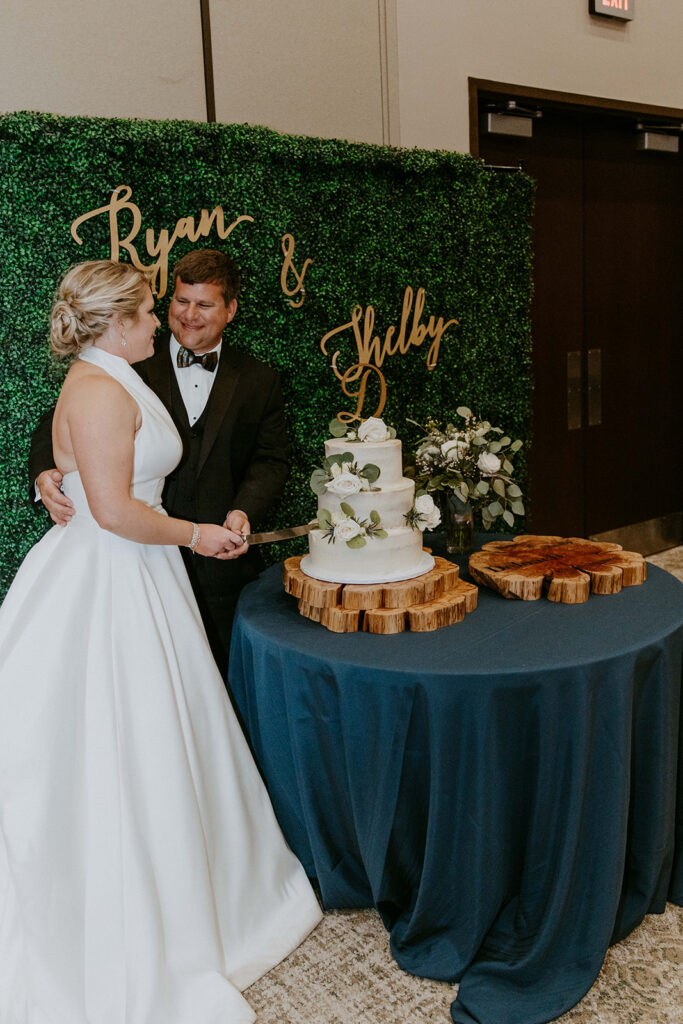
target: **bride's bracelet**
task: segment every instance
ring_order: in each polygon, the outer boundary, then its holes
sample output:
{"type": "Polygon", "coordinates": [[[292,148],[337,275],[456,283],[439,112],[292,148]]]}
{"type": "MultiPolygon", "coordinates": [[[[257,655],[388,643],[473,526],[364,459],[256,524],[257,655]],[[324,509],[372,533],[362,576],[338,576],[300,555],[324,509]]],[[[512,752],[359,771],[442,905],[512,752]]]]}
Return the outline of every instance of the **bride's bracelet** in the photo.
{"type": "Polygon", "coordinates": [[[194,555],[195,550],[200,540],[200,528],[197,523],[193,523],[193,530],[192,537],[190,541],[187,546],[194,555]]]}

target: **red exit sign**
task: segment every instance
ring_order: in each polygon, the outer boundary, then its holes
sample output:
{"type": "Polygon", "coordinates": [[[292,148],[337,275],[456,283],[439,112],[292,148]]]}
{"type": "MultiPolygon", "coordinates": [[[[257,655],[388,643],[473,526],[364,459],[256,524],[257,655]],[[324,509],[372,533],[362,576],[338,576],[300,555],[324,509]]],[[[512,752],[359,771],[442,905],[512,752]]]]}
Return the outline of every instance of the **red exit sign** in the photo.
{"type": "Polygon", "coordinates": [[[622,20],[632,20],[634,17],[635,0],[589,0],[589,11],[593,14],[616,18],[622,20]]]}

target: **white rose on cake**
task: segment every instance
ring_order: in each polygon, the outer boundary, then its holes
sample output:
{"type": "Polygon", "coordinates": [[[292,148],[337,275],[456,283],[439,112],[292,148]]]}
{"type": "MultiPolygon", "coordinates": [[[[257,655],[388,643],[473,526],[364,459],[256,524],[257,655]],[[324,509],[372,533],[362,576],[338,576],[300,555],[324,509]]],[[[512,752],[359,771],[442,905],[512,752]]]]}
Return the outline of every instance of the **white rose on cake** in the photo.
{"type": "Polygon", "coordinates": [[[361,490],[362,483],[359,477],[347,471],[342,470],[337,473],[338,467],[336,464],[333,468],[333,478],[327,483],[326,488],[327,491],[342,497],[351,495],[357,493],[361,490]]]}
{"type": "Polygon", "coordinates": [[[427,529],[432,530],[436,528],[441,520],[441,515],[431,495],[425,494],[418,496],[415,500],[414,507],[418,517],[418,525],[421,530],[427,529]]]}
{"type": "Polygon", "coordinates": [[[374,417],[370,417],[361,423],[358,429],[358,440],[372,443],[381,442],[390,439],[390,431],[382,419],[374,417]]]}
{"type": "Polygon", "coordinates": [[[488,452],[484,452],[479,457],[477,461],[477,465],[483,475],[489,476],[498,472],[501,466],[501,460],[495,454],[488,452]]]}
{"type": "Polygon", "coordinates": [[[345,518],[335,522],[334,529],[334,539],[345,542],[359,535],[362,531],[360,525],[353,519],[349,518],[345,518]]]}

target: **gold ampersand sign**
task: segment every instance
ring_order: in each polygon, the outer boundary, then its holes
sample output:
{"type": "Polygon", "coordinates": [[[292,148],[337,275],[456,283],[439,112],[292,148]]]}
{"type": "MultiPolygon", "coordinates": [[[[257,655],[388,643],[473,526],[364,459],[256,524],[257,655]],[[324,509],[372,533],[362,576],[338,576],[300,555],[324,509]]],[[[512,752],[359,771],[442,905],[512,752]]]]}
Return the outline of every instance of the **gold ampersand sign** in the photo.
{"type": "Polygon", "coordinates": [[[295,246],[294,236],[286,232],[282,238],[281,244],[284,257],[280,278],[282,292],[289,297],[289,303],[292,308],[301,308],[305,299],[304,279],[308,268],[314,261],[309,258],[305,259],[301,272],[297,271],[293,261],[295,246]],[[289,287],[288,280],[290,273],[294,275],[294,287],[289,287]],[[292,297],[300,292],[300,297],[297,302],[292,297]]]}

